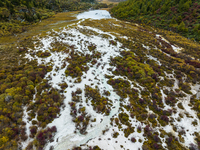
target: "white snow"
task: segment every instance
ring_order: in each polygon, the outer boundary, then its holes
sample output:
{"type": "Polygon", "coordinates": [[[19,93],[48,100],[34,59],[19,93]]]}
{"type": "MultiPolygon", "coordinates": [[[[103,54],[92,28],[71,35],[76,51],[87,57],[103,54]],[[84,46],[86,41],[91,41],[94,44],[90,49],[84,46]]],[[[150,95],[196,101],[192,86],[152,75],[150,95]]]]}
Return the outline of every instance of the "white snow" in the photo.
{"type": "Polygon", "coordinates": [[[90,11],[78,14],[77,17],[77,19],[90,19],[88,18],[94,19],[98,19],[111,18],[111,17],[108,11],[104,10],[92,10],[90,11]]]}
{"type": "Polygon", "coordinates": [[[171,45],[173,50],[178,53],[182,50],[184,49],[177,46],[174,44],[175,45],[172,44],[162,36],[158,34],[156,34],[156,38],[162,38],[160,39],[166,42],[171,45]]]}
{"type": "Polygon", "coordinates": [[[184,49],[173,45],[171,45],[174,51],[178,53],[182,50],[184,49]]]}

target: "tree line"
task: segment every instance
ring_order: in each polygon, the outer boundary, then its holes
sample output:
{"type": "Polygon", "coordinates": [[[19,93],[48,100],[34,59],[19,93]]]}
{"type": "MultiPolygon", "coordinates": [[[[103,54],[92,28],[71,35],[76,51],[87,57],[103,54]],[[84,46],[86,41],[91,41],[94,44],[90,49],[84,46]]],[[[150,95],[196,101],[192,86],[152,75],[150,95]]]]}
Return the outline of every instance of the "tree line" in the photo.
{"type": "Polygon", "coordinates": [[[0,0],[0,37],[3,36],[10,35],[26,31],[26,26],[40,21],[41,20],[48,18],[52,16],[56,13],[58,12],[69,11],[86,10],[97,4],[94,0],[0,0]]]}

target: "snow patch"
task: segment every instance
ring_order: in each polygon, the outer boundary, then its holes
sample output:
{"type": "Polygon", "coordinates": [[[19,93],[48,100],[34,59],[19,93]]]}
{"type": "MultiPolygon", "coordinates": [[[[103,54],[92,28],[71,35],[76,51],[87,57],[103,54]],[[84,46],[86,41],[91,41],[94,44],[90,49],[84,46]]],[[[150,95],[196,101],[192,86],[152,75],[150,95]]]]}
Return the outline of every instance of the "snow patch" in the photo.
{"type": "Polygon", "coordinates": [[[90,11],[78,14],[77,17],[77,19],[90,19],[88,18],[94,19],[98,19],[111,18],[111,17],[108,11],[104,10],[92,10],[90,11]]]}

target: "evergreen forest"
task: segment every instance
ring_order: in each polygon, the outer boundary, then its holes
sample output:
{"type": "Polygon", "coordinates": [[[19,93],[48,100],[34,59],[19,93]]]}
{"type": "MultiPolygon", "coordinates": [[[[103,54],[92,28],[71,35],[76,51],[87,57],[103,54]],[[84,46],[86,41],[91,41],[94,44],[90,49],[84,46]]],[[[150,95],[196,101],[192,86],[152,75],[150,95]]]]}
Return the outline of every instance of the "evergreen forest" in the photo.
{"type": "Polygon", "coordinates": [[[40,21],[41,20],[51,17],[57,13],[57,12],[70,11],[82,10],[86,10],[90,8],[95,4],[95,0],[0,0],[0,37],[3,36],[12,35],[18,33],[24,32],[24,31],[28,30],[28,25],[31,25],[40,21]]]}
{"type": "Polygon", "coordinates": [[[153,26],[168,30],[175,32],[177,32],[186,37],[197,41],[200,41],[200,0],[127,0],[127,1],[119,3],[119,5],[118,5],[111,10],[113,16],[117,18],[133,22],[137,22],[137,23],[153,25],[153,26]]]}

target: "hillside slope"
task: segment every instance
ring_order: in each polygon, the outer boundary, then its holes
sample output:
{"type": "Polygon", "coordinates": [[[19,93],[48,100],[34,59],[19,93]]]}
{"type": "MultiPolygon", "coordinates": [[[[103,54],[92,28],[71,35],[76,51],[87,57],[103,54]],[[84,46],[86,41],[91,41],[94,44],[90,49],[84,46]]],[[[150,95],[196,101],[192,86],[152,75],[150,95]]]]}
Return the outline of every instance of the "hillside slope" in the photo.
{"type": "Polygon", "coordinates": [[[129,1],[122,2],[112,9],[111,12],[114,17],[125,20],[153,25],[153,26],[172,31],[177,32],[186,37],[200,41],[200,1],[198,0],[127,0],[129,1]]]}
{"type": "Polygon", "coordinates": [[[93,0],[81,0],[83,1],[75,0],[41,0],[43,1],[37,0],[24,0],[26,1],[18,0],[1,0],[0,3],[0,37],[14,34],[26,31],[27,29],[27,25],[33,24],[40,21],[41,20],[48,18],[54,15],[55,13],[65,11],[86,10],[88,9],[93,5],[90,3],[95,1],[93,0]]]}
{"type": "Polygon", "coordinates": [[[53,22],[58,26],[52,26],[47,23],[42,30],[46,27],[45,33],[26,34],[24,38],[7,47],[0,49],[0,125],[0,149],[5,150],[9,149],[44,150],[57,150],[70,149],[74,150],[89,149],[94,150],[105,149],[114,150],[139,148],[145,150],[163,149],[176,150],[193,150],[200,149],[200,105],[199,101],[200,61],[200,44],[183,37],[178,34],[168,31],[118,20],[110,18],[109,12],[93,11],[91,16],[95,17],[99,14],[103,19],[96,20],[90,19],[80,20],[86,18],[81,13],[75,21],[74,12],[59,13],[55,15],[55,21],[66,16],[72,20],[63,24],[59,22],[53,22]]]}

